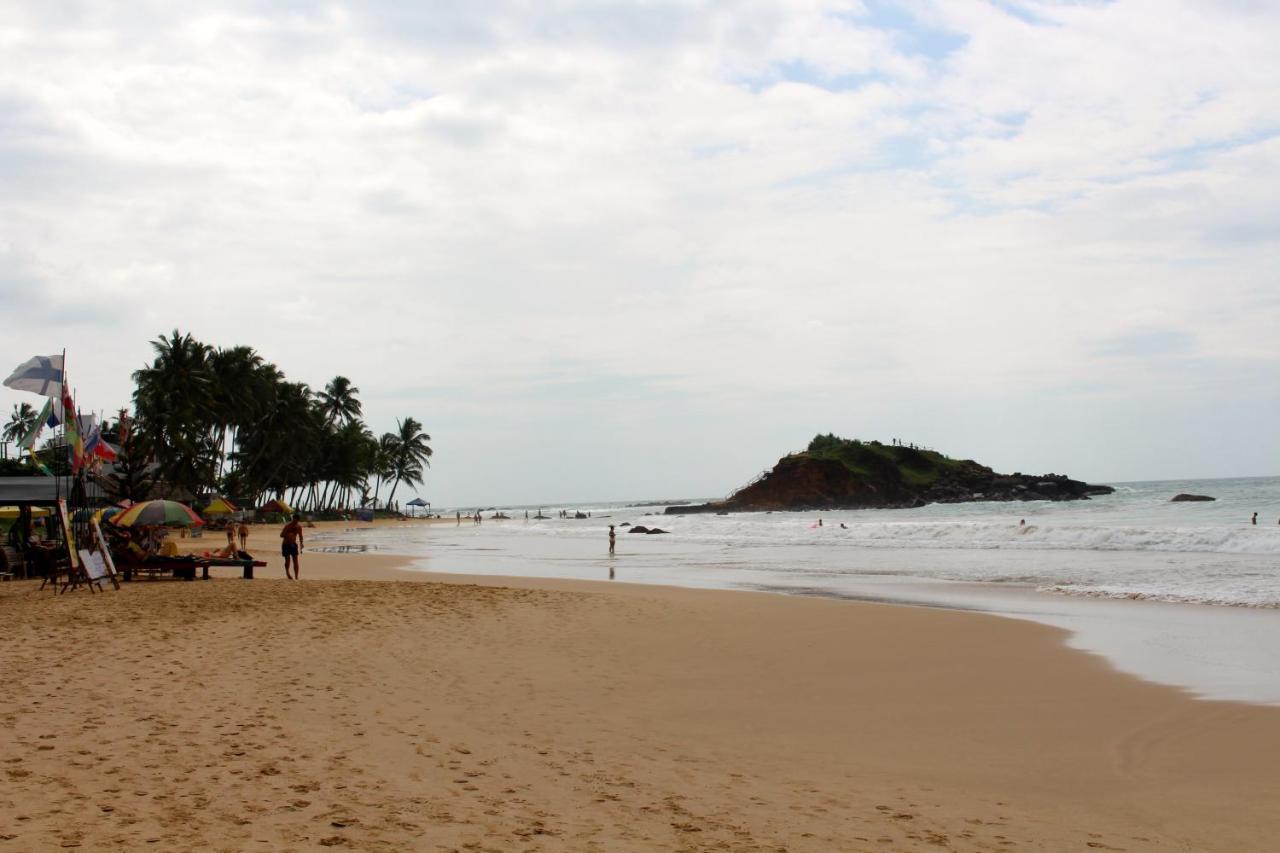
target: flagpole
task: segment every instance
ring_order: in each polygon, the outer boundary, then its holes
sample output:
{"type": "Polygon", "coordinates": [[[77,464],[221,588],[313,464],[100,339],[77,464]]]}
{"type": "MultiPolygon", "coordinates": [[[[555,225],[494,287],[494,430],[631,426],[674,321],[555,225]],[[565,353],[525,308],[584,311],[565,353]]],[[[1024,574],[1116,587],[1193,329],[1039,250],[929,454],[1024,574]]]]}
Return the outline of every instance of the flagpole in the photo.
{"type": "MultiPolygon", "coordinates": [[[[66,450],[66,423],[67,415],[66,408],[63,404],[68,386],[67,359],[66,348],[64,347],[62,354],[62,386],[60,390],[59,404],[63,409],[60,426],[62,431],[62,449],[66,450]]],[[[61,476],[57,474],[57,467],[55,464],[55,487],[56,497],[61,501],[61,476]]]]}

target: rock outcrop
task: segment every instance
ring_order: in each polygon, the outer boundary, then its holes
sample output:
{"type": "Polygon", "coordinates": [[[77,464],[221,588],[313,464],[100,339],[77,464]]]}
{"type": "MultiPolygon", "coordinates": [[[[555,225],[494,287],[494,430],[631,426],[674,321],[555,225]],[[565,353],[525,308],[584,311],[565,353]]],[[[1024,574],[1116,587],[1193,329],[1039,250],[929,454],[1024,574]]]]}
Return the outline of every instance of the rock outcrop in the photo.
{"type": "Polygon", "coordinates": [[[931,503],[990,501],[1080,500],[1114,491],[1111,487],[1086,483],[1058,474],[1036,475],[1000,474],[971,460],[954,460],[934,451],[908,446],[842,439],[829,435],[816,437],[805,452],[785,456],[773,468],[723,501],[698,505],[667,507],[667,514],[770,510],[802,510],[915,507],[931,503]]]}
{"type": "Polygon", "coordinates": [[[1181,493],[1171,498],[1171,502],[1203,502],[1214,501],[1217,499],[1210,496],[1198,495],[1186,493],[1181,493]]]}

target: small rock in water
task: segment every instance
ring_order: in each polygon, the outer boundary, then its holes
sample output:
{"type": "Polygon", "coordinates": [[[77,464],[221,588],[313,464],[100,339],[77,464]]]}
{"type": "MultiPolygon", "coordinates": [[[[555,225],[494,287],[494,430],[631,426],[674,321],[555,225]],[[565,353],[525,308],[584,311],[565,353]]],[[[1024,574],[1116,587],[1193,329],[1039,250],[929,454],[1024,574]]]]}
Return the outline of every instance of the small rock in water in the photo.
{"type": "Polygon", "coordinates": [[[1170,502],[1196,502],[1215,501],[1216,498],[1209,496],[1181,493],[1172,498],[1170,502]]]}

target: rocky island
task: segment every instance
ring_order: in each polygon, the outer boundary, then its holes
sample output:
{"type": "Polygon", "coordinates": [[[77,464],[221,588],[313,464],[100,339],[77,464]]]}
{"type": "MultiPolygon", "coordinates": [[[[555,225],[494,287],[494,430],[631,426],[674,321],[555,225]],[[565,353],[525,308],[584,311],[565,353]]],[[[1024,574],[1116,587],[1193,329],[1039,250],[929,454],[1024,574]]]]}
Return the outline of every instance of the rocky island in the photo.
{"type": "Polygon", "coordinates": [[[920,507],[930,503],[989,501],[1081,500],[1115,491],[1107,485],[1093,485],[1058,474],[1037,475],[1001,474],[972,460],[955,460],[935,451],[902,444],[852,440],[829,434],[816,436],[805,451],[785,456],[772,468],[724,500],[704,504],[667,507],[666,514],[712,512],[920,507]]]}

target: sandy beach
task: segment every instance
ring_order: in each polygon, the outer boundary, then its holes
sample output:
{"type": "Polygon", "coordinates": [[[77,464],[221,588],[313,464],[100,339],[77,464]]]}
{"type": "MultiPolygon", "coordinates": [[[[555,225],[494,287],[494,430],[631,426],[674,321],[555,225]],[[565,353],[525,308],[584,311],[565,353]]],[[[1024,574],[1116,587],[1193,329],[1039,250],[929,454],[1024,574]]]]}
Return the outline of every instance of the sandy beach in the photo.
{"type": "MultiPolygon", "coordinates": [[[[257,527],[249,547],[271,561],[251,583],[223,568],[211,582],[138,581],[102,595],[39,593],[37,581],[0,584],[2,647],[0,850],[89,849],[306,850],[333,847],[367,850],[1273,850],[1280,823],[1280,709],[1200,700],[1115,672],[1101,659],[1068,649],[1057,629],[980,614],[757,594],[599,583],[458,577],[406,571],[397,556],[303,552],[303,582],[283,581],[273,527],[257,527]]],[[[216,546],[221,535],[210,533],[183,546],[216,546]]]]}

